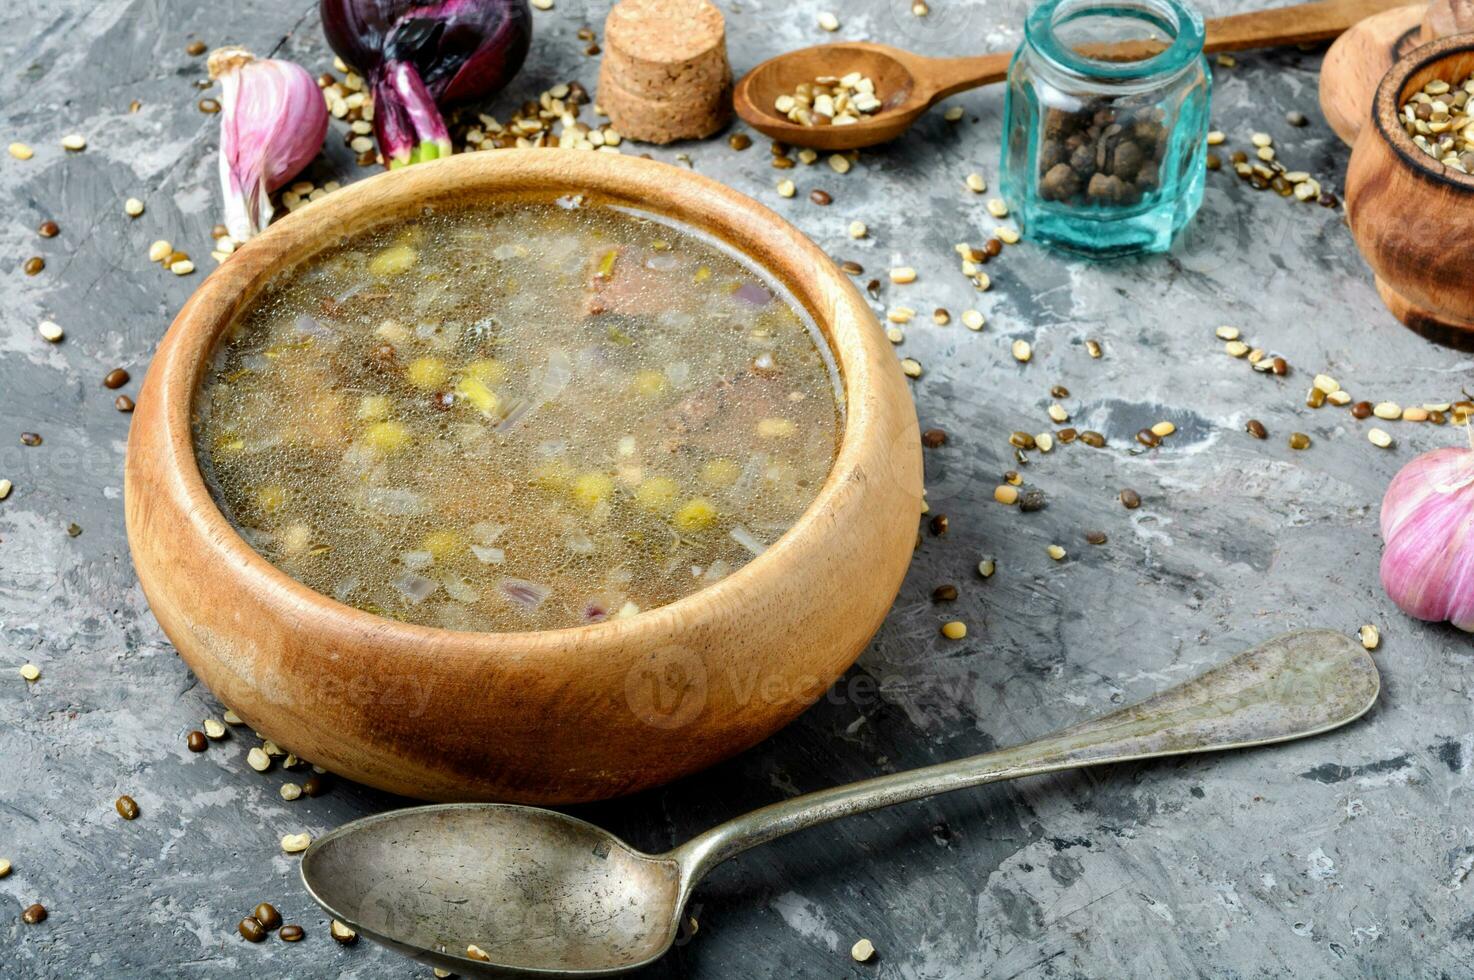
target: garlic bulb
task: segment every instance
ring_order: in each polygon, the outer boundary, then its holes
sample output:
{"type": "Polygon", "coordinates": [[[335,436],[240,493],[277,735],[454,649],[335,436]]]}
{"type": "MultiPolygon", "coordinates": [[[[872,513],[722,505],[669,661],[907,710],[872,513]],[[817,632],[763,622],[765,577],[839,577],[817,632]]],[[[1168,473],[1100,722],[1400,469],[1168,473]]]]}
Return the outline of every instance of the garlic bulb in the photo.
{"type": "Polygon", "coordinates": [[[1426,621],[1448,621],[1461,630],[1474,632],[1474,446],[1437,449],[1414,458],[1395,476],[1384,496],[1380,518],[1384,547],[1379,574],[1386,593],[1405,613],[1426,621]]]}
{"type": "Polygon", "coordinates": [[[320,152],[328,125],[327,106],[314,78],[303,68],[289,61],[256,58],[243,48],[233,47],[214,50],[208,58],[209,76],[222,82],[220,125],[221,142],[219,163],[227,229],[234,240],[245,241],[266,227],[274,213],[269,194],[301,171],[320,152]]]}

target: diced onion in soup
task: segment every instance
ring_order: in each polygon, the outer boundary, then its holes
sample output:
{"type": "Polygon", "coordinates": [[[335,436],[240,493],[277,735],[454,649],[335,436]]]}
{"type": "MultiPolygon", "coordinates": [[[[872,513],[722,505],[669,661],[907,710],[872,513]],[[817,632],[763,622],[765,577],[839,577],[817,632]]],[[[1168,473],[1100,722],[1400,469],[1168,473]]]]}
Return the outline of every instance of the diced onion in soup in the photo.
{"type": "Polygon", "coordinates": [[[499,589],[503,595],[515,604],[528,611],[534,611],[552,594],[552,590],[544,585],[526,580],[507,578],[499,582],[499,589]]]}
{"type": "Polygon", "coordinates": [[[478,601],[480,597],[479,592],[467,577],[451,575],[443,579],[442,584],[448,594],[456,601],[469,604],[478,601]]]}
{"type": "Polygon", "coordinates": [[[760,555],[766,550],[766,546],[760,542],[750,530],[741,524],[737,524],[729,531],[731,538],[755,556],[760,555]]]}
{"type": "Polygon", "coordinates": [[[405,571],[391,579],[391,585],[408,599],[412,604],[420,604],[437,590],[438,584],[433,580],[410,571],[405,571]]]}
{"type": "Polygon", "coordinates": [[[434,555],[428,550],[405,551],[401,556],[401,564],[410,569],[421,569],[434,562],[434,555]]]}
{"type": "Polygon", "coordinates": [[[477,559],[484,564],[502,564],[505,559],[505,552],[502,548],[471,545],[470,549],[477,559]]]}

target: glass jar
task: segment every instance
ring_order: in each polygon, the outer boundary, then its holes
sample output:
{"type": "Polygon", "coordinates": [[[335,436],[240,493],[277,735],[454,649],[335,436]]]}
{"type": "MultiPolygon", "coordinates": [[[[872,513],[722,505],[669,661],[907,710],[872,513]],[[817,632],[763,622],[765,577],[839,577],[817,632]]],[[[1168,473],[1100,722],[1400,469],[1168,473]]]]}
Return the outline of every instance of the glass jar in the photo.
{"type": "Polygon", "coordinates": [[[1197,210],[1203,194],[1211,76],[1203,53],[1204,27],[1201,15],[1178,0],[1046,0],[1027,17],[1023,41],[1010,64],[1006,94],[1001,189],[1015,217],[1032,240],[1098,256],[1164,251],[1197,210]]]}

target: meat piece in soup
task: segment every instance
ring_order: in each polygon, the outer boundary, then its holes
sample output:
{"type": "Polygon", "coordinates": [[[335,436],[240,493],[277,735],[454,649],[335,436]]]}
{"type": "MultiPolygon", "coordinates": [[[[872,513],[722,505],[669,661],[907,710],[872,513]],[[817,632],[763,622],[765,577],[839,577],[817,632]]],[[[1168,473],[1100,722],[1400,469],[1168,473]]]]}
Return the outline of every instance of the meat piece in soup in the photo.
{"type": "Polygon", "coordinates": [[[833,464],[842,430],[842,403],[829,351],[804,313],[760,271],[692,232],[619,209],[566,202],[494,206],[433,215],[354,238],[285,275],[251,302],[222,343],[196,401],[195,442],[202,469],[222,511],[262,555],[308,587],[375,614],[418,624],[478,631],[550,630],[630,615],[677,600],[733,572],[779,538],[812,502],[833,464]]]}

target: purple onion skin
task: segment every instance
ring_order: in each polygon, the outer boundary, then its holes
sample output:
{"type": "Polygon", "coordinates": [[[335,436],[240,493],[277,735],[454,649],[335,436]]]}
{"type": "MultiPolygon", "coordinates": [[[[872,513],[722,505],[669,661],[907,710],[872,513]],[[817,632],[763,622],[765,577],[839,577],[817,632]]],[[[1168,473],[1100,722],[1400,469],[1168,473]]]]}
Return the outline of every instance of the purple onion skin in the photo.
{"type": "Polygon", "coordinates": [[[391,167],[450,154],[449,135],[438,109],[494,95],[508,84],[524,63],[532,35],[532,16],[527,0],[448,0],[418,4],[405,0],[318,0],[325,35],[334,52],[368,80],[375,104],[375,128],[381,151],[391,167]]]}

